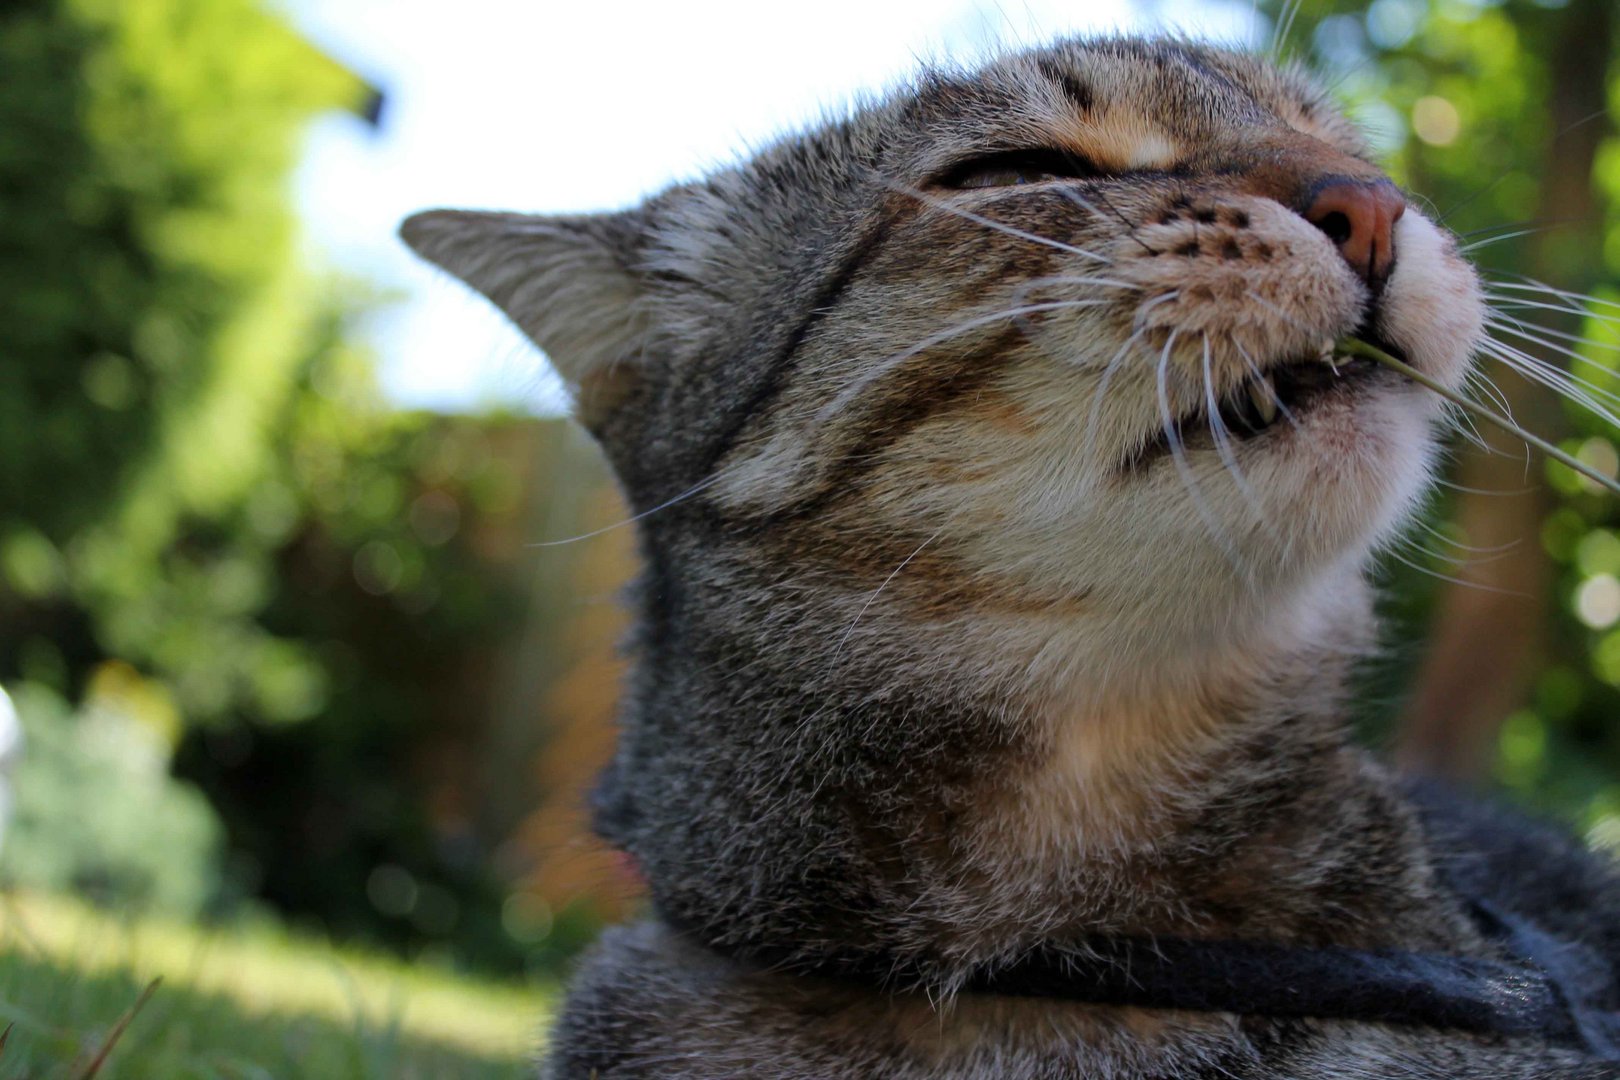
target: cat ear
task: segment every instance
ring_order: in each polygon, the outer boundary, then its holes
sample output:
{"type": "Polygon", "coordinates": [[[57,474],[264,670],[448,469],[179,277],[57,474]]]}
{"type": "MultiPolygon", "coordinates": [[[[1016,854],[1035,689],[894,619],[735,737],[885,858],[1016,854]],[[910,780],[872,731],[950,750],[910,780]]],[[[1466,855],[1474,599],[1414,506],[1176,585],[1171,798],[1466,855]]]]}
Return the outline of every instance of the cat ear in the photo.
{"type": "Polygon", "coordinates": [[[494,303],[547,354],[573,393],[579,415],[589,427],[623,398],[633,380],[647,331],[641,284],[632,267],[643,231],[636,211],[615,214],[552,216],[432,209],[405,219],[399,235],[417,254],[461,279],[494,303]]]}

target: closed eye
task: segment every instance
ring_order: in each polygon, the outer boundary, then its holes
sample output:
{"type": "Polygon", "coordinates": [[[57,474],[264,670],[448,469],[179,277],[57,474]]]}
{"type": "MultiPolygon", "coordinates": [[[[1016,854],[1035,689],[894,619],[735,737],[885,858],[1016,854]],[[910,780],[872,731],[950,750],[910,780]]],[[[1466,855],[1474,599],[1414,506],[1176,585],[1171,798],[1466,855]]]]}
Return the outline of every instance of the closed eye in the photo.
{"type": "Polygon", "coordinates": [[[1057,180],[1097,178],[1108,174],[1091,162],[1072,152],[1048,148],[1006,151],[979,156],[954,165],[942,174],[935,183],[942,187],[961,190],[1032,184],[1057,180]]]}

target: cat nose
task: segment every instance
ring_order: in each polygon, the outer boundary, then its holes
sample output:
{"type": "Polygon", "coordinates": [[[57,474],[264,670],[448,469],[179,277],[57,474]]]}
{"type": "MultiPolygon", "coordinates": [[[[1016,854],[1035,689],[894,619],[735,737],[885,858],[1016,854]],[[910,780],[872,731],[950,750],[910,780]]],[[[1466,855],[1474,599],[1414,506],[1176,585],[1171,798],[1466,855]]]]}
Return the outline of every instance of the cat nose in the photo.
{"type": "Polygon", "coordinates": [[[1391,272],[1395,257],[1394,226],[1405,211],[1405,200],[1394,184],[1387,180],[1368,181],[1344,179],[1331,181],[1315,190],[1303,215],[1335,244],[1346,262],[1376,292],[1380,290],[1391,272]]]}

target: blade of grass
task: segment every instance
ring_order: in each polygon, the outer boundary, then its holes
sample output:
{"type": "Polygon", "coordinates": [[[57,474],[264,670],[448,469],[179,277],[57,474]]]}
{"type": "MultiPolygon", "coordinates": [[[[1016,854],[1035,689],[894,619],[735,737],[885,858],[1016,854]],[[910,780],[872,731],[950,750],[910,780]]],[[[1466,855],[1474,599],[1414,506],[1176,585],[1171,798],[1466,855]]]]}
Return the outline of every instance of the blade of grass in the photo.
{"type": "Polygon", "coordinates": [[[1434,380],[1409,364],[1366,342],[1351,336],[1338,340],[1335,351],[1372,360],[1394,370],[1445,398],[1474,416],[1509,432],[1552,458],[1614,493],[1620,494],[1620,482],[1599,472],[1551,443],[1527,431],[1511,420],[1467,398],[1434,380]]]}
{"type": "Polygon", "coordinates": [[[129,1025],[155,992],[162,981],[161,976],[152,980],[118,1019],[108,1034],[99,1051],[80,1075],[79,1080],[91,1080],[102,1068],[111,1052],[129,1025]]]}

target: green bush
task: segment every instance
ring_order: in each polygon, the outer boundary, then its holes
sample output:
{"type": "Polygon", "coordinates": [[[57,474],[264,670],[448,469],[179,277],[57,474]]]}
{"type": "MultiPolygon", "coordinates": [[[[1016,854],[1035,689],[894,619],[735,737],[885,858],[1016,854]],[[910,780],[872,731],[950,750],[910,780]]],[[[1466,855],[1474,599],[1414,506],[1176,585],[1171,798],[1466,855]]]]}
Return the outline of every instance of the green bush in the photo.
{"type": "Polygon", "coordinates": [[[137,705],[101,694],[75,712],[54,692],[35,684],[22,684],[13,694],[26,741],[12,777],[15,811],[0,848],[0,881],[7,885],[78,894],[119,910],[194,915],[219,893],[222,828],[211,806],[194,787],[171,777],[169,769],[171,751],[164,732],[137,705]]]}

